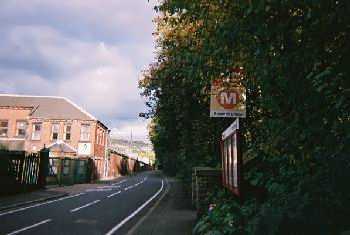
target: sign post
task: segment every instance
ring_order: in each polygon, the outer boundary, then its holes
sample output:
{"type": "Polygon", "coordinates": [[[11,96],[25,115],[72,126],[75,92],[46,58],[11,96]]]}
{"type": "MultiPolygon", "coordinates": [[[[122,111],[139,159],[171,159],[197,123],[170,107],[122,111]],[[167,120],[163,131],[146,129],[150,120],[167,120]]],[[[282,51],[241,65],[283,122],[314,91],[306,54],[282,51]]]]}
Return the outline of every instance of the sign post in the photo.
{"type": "Polygon", "coordinates": [[[221,145],[222,175],[223,185],[234,194],[241,197],[241,177],[242,159],[240,147],[239,118],[246,118],[246,91],[241,82],[243,78],[242,67],[235,67],[227,79],[216,79],[212,81],[211,88],[210,113],[210,117],[220,117],[237,118],[222,134],[221,145]]]}

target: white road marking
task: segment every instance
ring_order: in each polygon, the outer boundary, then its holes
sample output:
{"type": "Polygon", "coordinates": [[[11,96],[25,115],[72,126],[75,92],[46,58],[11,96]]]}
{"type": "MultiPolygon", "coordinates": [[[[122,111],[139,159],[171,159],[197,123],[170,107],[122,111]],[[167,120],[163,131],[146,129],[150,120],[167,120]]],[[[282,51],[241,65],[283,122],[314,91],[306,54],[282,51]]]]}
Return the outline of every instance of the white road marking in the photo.
{"type": "Polygon", "coordinates": [[[107,235],[111,235],[119,229],[126,223],[135,216],[145,207],[155,198],[160,194],[163,189],[164,185],[163,179],[162,182],[160,189],[150,198],[138,208],[132,213],[127,217],[125,218],[118,224],[105,234],[107,235]]]}
{"type": "Polygon", "coordinates": [[[97,188],[95,189],[88,189],[84,191],[89,192],[99,192],[112,191],[112,188],[107,188],[101,189],[97,188]]]}
{"type": "Polygon", "coordinates": [[[111,184],[112,185],[117,185],[122,183],[126,181],[127,180],[122,180],[119,182],[111,184]]]}
{"type": "Polygon", "coordinates": [[[78,194],[77,194],[70,196],[63,197],[55,200],[49,201],[42,203],[35,204],[30,206],[17,209],[12,210],[2,213],[0,213],[0,216],[5,216],[3,215],[11,214],[22,211],[32,208],[34,208],[40,206],[49,204],[60,201],[71,198],[77,197],[82,195],[86,193],[80,193],[78,194]]]}
{"type": "Polygon", "coordinates": [[[24,231],[31,229],[35,227],[37,227],[41,225],[49,222],[53,220],[52,219],[49,219],[42,221],[38,223],[34,224],[30,226],[25,227],[21,229],[17,230],[7,234],[8,235],[12,235],[17,234],[24,231]]]}
{"type": "Polygon", "coordinates": [[[110,189],[119,188],[122,186],[118,185],[109,185],[105,186],[100,186],[96,188],[98,189],[110,189]]]}
{"type": "Polygon", "coordinates": [[[124,189],[126,191],[133,188],[138,186],[140,183],[135,183],[137,184],[131,185],[129,186],[124,189]]]}
{"type": "Polygon", "coordinates": [[[119,191],[117,192],[112,194],[106,197],[108,198],[112,197],[121,193],[121,191],[119,191]]]}
{"type": "Polygon", "coordinates": [[[81,209],[88,207],[97,203],[101,201],[100,200],[96,200],[92,202],[84,205],[80,207],[70,210],[71,213],[73,213],[80,210],[81,209]]]}

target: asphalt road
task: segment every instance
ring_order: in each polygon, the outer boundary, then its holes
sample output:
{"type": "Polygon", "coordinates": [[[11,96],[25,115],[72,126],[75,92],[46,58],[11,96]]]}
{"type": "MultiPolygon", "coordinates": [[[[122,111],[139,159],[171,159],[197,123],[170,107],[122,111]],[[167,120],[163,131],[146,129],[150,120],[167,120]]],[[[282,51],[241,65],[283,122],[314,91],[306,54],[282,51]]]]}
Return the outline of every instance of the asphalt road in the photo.
{"type": "Polygon", "coordinates": [[[54,200],[48,201],[6,211],[0,212],[0,234],[51,234],[49,235],[59,234],[126,234],[127,232],[149,208],[155,202],[165,189],[165,183],[161,176],[155,172],[145,172],[135,176],[127,178],[121,181],[112,182],[108,184],[101,185],[96,188],[89,189],[82,192],[54,200]]]}

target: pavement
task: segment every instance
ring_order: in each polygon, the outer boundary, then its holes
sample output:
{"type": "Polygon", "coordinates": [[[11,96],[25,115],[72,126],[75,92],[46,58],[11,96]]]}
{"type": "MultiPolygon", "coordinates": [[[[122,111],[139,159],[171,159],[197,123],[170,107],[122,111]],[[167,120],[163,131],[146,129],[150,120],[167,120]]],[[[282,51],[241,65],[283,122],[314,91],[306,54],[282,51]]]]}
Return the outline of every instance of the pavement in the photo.
{"type": "Polygon", "coordinates": [[[158,200],[145,216],[139,220],[139,222],[126,234],[129,235],[191,235],[193,227],[195,226],[196,218],[196,211],[191,208],[191,204],[190,197],[184,193],[182,185],[180,181],[174,178],[166,178],[167,184],[166,191],[162,194],[158,200]]]}
{"type": "MultiPolygon", "coordinates": [[[[153,204],[131,228],[127,233],[127,235],[165,235],[183,235],[192,234],[192,228],[194,227],[196,219],[196,211],[191,208],[190,197],[183,192],[181,182],[174,178],[166,178],[166,186],[164,191],[158,196],[153,204]]],[[[35,203],[52,200],[72,194],[75,194],[91,188],[95,188],[102,184],[111,182],[110,180],[89,184],[79,184],[68,186],[59,187],[59,185],[49,186],[45,189],[36,191],[19,194],[10,196],[0,197],[0,211],[26,206],[35,203]]],[[[121,177],[111,180],[114,182],[122,181],[126,177],[121,177]]]]}

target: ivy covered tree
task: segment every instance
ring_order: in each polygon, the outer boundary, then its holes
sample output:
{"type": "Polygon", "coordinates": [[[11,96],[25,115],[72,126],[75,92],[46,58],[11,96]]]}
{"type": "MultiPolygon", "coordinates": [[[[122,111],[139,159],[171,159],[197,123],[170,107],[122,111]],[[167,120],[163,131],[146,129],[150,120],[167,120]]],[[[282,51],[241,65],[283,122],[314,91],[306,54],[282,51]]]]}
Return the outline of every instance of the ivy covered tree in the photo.
{"type": "Polygon", "coordinates": [[[192,165],[220,166],[218,142],[221,133],[233,120],[218,118],[209,118],[210,81],[230,72],[231,68],[237,65],[243,66],[245,71],[244,84],[247,90],[247,117],[243,122],[243,153],[246,164],[244,177],[249,184],[263,188],[267,192],[264,198],[242,206],[246,212],[245,230],[250,234],[335,234],[350,227],[345,218],[350,215],[349,190],[346,181],[349,177],[350,165],[350,2],[345,0],[294,1],[290,0],[196,0],[164,0],[155,8],[159,13],[156,24],[157,57],[139,84],[148,100],[149,113],[142,114],[152,119],[151,137],[159,163],[167,173],[183,175],[188,180],[192,165]]]}

